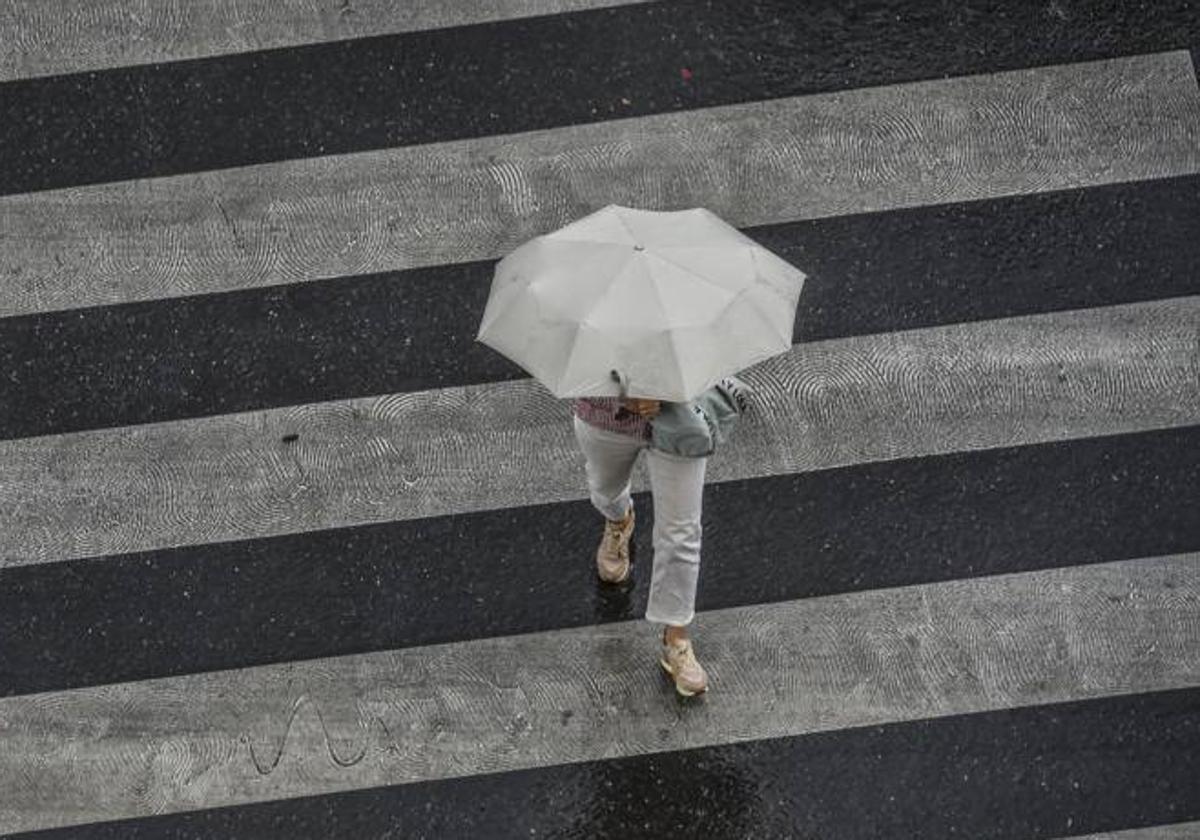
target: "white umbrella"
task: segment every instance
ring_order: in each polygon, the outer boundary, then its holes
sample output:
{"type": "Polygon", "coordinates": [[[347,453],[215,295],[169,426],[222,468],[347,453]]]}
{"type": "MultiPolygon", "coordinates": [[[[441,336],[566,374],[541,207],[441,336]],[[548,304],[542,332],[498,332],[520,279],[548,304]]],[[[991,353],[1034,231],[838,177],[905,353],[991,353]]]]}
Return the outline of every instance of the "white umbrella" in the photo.
{"type": "Polygon", "coordinates": [[[650,211],[611,204],[560,229],[528,241],[498,262],[477,339],[515,361],[558,397],[621,396],[614,370],[625,383],[625,396],[683,402],[693,398],[725,376],[790,349],[796,304],[806,275],[703,208],[674,211],[650,211]]]}

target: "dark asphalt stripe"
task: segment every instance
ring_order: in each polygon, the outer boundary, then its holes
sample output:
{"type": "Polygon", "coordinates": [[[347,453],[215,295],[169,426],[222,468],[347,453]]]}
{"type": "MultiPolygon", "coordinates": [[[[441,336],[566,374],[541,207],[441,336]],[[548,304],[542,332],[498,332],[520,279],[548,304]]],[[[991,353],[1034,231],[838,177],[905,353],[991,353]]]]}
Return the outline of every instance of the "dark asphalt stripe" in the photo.
{"type": "MultiPolygon", "coordinates": [[[[491,261],[0,319],[0,438],[14,438],[227,413],[301,403],[525,378],[526,372],[474,339],[491,282],[491,261]]],[[[754,238],[809,273],[793,331],[799,342],[1200,294],[1200,175],[1095,188],[806,221],[751,229],[754,238]]]]}
{"type": "MultiPolygon", "coordinates": [[[[572,431],[570,407],[532,379],[287,406],[259,411],[0,441],[0,568],[376,523],[587,499],[582,456],[572,431]]],[[[742,373],[755,394],[745,425],[710,464],[705,481],[717,483],[896,459],[1200,425],[1196,330],[1200,317],[1200,295],[976,322],[801,344],[742,373]]],[[[638,492],[651,488],[644,461],[630,479],[638,492]]]]}
{"type": "Polygon", "coordinates": [[[1200,673],[1200,622],[1195,621],[1195,593],[1200,592],[1200,552],[742,606],[702,613],[703,656],[720,688],[693,713],[679,707],[677,695],[657,664],[657,634],[640,620],[260,666],[0,699],[0,823],[16,832],[523,769],[785,737],[903,721],[1195,687],[1200,673]]]}
{"type": "MultiPolygon", "coordinates": [[[[638,584],[630,595],[598,591],[592,564],[601,519],[586,501],[406,521],[8,569],[0,577],[0,696],[587,625],[643,616],[651,561],[652,504],[645,493],[636,495],[642,516],[633,542],[638,584]]],[[[696,608],[705,610],[870,589],[1192,551],[1200,544],[1200,426],[1172,430],[878,463],[855,467],[708,485],[705,492],[704,562],[696,608]]]]}
{"type": "Polygon", "coordinates": [[[467,25],[490,21],[641,2],[649,0],[503,0],[485,3],[437,0],[363,0],[316,3],[269,0],[240,0],[236,3],[160,3],[139,10],[126,0],[91,0],[83,5],[74,0],[11,0],[0,12],[0,29],[6,30],[7,49],[0,56],[0,79],[5,80],[70,73],[162,61],[172,61],[346,39],[467,25]]]}
{"type": "Polygon", "coordinates": [[[780,0],[750,4],[678,0],[209,58],[10,82],[0,85],[0,194],[5,194],[528,130],[794,95],[1184,48],[1200,43],[1200,13],[1194,0],[1164,0],[1152,4],[1067,0],[1054,3],[970,0],[949,6],[913,1],[851,6],[832,0],[801,4],[780,0]]]}
{"type": "Polygon", "coordinates": [[[501,135],[0,197],[0,317],[500,258],[534,234],[552,230],[612,199],[644,205],[639,196],[672,196],[668,206],[709,206],[740,227],[1195,174],[1200,172],[1200,97],[1189,52],[1177,51],[770,100],[511,135],[501,135]]]}
{"type": "Polygon", "coordinates": [[[602,761],[555,766],[97,824],[19,835],[32,838],[196,840],[203,838],[349,838],[536,837],[657,838],[666,836],[867,838],[899,837],[1025,840],[1200,819],[1200,689],[1185,689],[937,718],[602,761]]]}

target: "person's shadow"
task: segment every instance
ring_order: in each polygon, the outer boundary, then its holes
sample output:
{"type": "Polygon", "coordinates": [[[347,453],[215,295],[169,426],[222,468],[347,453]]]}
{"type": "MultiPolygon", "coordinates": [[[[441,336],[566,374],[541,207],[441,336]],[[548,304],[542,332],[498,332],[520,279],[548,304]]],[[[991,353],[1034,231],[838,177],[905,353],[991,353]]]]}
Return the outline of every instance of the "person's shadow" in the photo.
{"type": "Polygon", "coordinates": [[[600,761],[586,765],[588,772],[573,776],[573,783],[580,785],[576,791],[560,791],[557,800],[572,803],[562,813],[575,815],[569,826],[548,833],[552,837],[627,838],[662,837],[744,838],[763,837],[764,826],[770,823],[768,796],[763,796],[764,780],[754,778],[753,761],[731,759],[726,750],[705,748],[600,761]]]}

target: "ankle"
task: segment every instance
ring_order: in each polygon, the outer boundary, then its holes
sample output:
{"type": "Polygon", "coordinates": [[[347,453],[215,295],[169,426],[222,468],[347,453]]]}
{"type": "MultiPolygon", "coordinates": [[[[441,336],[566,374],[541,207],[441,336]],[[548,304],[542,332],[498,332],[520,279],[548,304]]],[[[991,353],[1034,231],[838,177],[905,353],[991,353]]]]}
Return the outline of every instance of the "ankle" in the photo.
{"type": "Polygon", "coordinates": [[[667,644],[687,639],[688,635],[686,626],[665,625],[663,635],[663,642],[667,644]]]}
{"type": "Polygon", "coordinates": [[[631,506],[627,513],[621,519],[615,520],[608,520],[614,524],[623,525],[628,524],[633,515],[633,507],[631,506]]]}

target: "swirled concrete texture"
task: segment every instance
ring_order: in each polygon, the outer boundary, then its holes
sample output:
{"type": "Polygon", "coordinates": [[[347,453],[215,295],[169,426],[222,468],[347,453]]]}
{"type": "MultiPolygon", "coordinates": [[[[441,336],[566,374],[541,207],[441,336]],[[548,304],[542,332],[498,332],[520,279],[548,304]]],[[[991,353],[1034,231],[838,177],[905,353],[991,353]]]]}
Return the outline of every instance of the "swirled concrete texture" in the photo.
{"type": "Polygon", "coordinates": [[[202,57],[380,35],[459,26],[531,16],[567,13],[586,9],[643,3],[649,0],[490,0],[486,4],[470,0],[437,0],[433,2],[397,2],[390,0],[222,0],[216,3],[199,0],[93,0],[84,4],[71,0],[13,0],[0,8],[0,31],[6,32],[6,48],[0,55],[0,81],[202,57]]]}
{"type": "MultiPolygon", "coordinates": [[[[581,456],[571,431],[568,407],[531,379],[52,436],[0,442],[0,567],[394,520],[587,498],[581,456]]],[[[754,410],[708,467],[708,481],[717,482],[890,459],[1200,424],[1200,296],[803,344],[744,373],[757,392],[754,410]]],[[[644,463],[639,463],[632,479],[635,492],[650,487],[644,463]]]]}
{"type": "Polygon", "coordinates": [[[1175,52],[771,100],[523,133],[269,164],[0,198],[0,317],[391,270],[498,258],[523,242],[611,202],[659,210],[704,205],[736,227],[1200,173],[1200,94],[1188,52],[1175,52]]]}
{"type": "Polygon", "coordinates": [[[0,831],[8,832],[309,795],[319,793],[723,744],[882,723],[1192,686],[1200,680],[1200,556],[1189,554],[742,607],[701,614],[705,663],[722,690],[687,712],[687,726],[663,725],[679,716],[673,687],[646,679],[657,642],[640,621],[124,684],[0,700],[0,831]]]}

